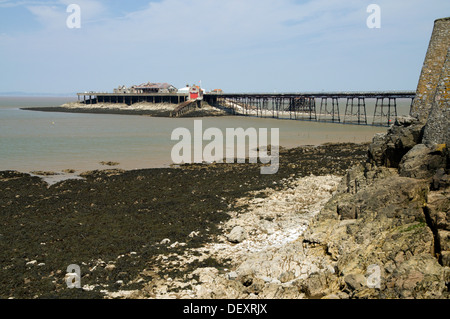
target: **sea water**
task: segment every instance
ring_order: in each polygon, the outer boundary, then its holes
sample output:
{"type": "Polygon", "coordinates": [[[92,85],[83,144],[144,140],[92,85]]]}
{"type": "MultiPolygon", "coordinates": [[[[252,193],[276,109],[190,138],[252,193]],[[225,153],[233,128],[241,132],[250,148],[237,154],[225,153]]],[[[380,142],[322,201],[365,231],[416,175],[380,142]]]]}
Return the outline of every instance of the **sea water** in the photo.
{"type": "MultiPolygon", "coordinates": [[[[113,162],[120,163],[114,168],[131,169],[166,167],[172,164],[171,151],[176,142],[171,140],[171,132],[180,126],[193,130],[194,118],[160,118],[145,116],[46,112],[21,110],[22,107],[57,106],[77,99],[72,97],[0,97],[0,170],[15,170],[23,172],[40,171],[60,172],[69,169],[81,171],[110,168],[101,162],[113,162]]],[[[280,146],[290,148],[305,145],[317,145],[329,142],[370,142],[375,133],[386,132],[386,127],[315,122],[294,120],[232,116],[201,118],[204,129],[211,127],[219,128],[225,132],[226,128],[279,128],[279,138],[280,146]]],[[[408,115],[410,101],[398,102],[398,115],[408,115]]],[[[374,112],[369,103],[367,111],[368,117],[374,112]]]]}

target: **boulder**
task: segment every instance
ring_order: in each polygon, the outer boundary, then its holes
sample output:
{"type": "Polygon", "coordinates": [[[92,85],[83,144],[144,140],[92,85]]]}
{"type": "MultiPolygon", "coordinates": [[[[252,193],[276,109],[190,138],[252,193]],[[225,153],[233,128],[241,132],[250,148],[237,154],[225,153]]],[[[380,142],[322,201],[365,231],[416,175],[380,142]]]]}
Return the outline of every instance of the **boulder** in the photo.
{"type": "Polygon", "coordinates": [[[446,158],[442,152],[436,151],[428,147],[424,144],[417,144],[409,151],[403,156],[399,165],[399,172],[401,176],[422,179],[427,179],[431,178],[435,175],[439,168],[445,167],[446,163],[446,158]]]}
{"type": "MultiPolygon", "coordinates": [[[[450,187],[450,178],[443,167],[442,167],[436,170],[436,172],[432,179],[431,189],[435,190],[444,189],[450,187]]],[[[447,160],[447,164],[449,162],[448,158],[447,160]]]]}
{"type": "Polygon", "coordinates": [[[393,167],[394,168],[398,167],[402,157],[412,148],[422,140],[424,124],[409,119],[407,120],[398,120],[388,129],[387,133],[381,133],[375,135],[372,142],[369,146],[368,153],[369,162],[379,166],[393,167]]]}
{"type": "Polygon", "coordinates": [[[344,280],[347,286],[350,290],[359,290],[366,286],[366,283],[367,281],[365,276],[361,274],[350,274],[346,276],[345,276],[344,280]]]}
{"type": "Polygon", "coordinates": [[[383,166],[385,162],[386,142],[385,143],[386,137],[386,133],[378,133],[374,135],[372,142],[369,146],[368,153],[369,160],[374,164],[378,166],[383,166]]]}
{"type": "Polygon", "coordinates": [[[228,241],[232,242],[233,243],[239,243],[243,241],[247,238],[247,233],[245,229],[241,226],[235,226],[228,235],[227,237],[228,241]]]}

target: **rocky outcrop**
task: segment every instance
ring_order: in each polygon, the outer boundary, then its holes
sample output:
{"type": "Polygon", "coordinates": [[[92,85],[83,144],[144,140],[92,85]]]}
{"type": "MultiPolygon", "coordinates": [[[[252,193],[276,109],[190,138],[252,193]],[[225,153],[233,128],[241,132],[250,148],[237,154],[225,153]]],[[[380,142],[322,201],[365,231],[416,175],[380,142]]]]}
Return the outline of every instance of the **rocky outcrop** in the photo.
{"type": "MultiPolygon", "coordinates": [[[[385,134],[377,134],[368,150],[368,162],[348,171],[336,193],[314,220],[313,224],[304,235],[303,242],[305,247],[321,247],[323,257],[329,256],[329,265],[334,267],[335,272],[331,277],[329,272],[319,272],[319,276],[326,276],[330,281],[321,281],[322,285],[318,290],[333,298],[351,297],[356,298],[449,298],[450,276],[450,235],[449,140],[450,118],[449,43],[450,18],[437,20],[423,68],[414,103],[409,117],[398,118],[385,134]]],[[[317,258],[317,254],[305,253],[304,258],[317,258]]]]}
{"type": "Polygon", "coordinates": [[[407,117],[405,118],[398,118],[393,125],[388,129],[387,133],[380,133],[376,134],[371,145],[369,147],[369,151],[368,155],[370,161],[378,166],[398,167],[403,156],[423,139],[423,134],[424,124],[411,117],[407,117]]]}
{"type": "MultiPolygon", "coordinates": [[[[447,227],[447,214],[441,210],[449,207],[444,199],[449,197],[441,193],[433,192],[433,213],[429,214],[427,205],[430,200],[429,181],[400,176],[397,169],[374,167],[370,164],[353,168],[340,187],[340,192],[333,197],[317,217],[313,225],[305,234],[303,240],[305,246],[313,245],[322,247],[323,256],[330,256],[330,264],[335,268],[334,285],[339,288],[331,294],[344,293],[353,298],[447,298],[450,269],[441,263],[442,246],[436,236],[437,222],[433,224],[431,220],[439,220],[440,226],[447,227]],[[340,208],[343,204],[347,208],[345,212],[354,211],[354,214],[342,213],[340,208]],[[368,269],[376,269],[376,274],[372,273],[368,269]]],[[[323,286],[323,291],[329,291],[329,286],[323,286]]],[[[440,238],[447,235],[445,231],[440,238]]],[[[311,258],[307,253],[305,258],[311,258]]]]}
{"type": "Polygon", "coordinates": [[[446,158],[443,149],[435,148],[430,148],[423,144],[417,144],[409,151],[403,157],[399,165],[399,174],[402,176],[415,178],[420,179],[428,179],[436,175],[438,169],[443,169],[446,165],[446,158]]]}

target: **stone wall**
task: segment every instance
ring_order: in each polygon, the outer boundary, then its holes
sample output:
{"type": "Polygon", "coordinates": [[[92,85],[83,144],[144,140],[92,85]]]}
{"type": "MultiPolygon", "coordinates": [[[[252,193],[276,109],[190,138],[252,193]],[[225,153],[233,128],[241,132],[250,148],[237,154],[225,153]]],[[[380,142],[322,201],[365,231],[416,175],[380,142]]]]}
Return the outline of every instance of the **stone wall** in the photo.
{"type": "Polygon", "coordinates": [[[438,85],[450,43],[450,17],[435,20],[433,31],[423,66],[416,92],[416,96],[411,109],[411,116],[418,118],[422,122],[426,122],[432,106],[434,98],[434,94],[438,85]]]}
{"type": "MultiPolygon", "coordinates": [[[[449,145],[450,139],[450,75],[450,47],[448,47],[445,61],[433,100],[431,111],[424,131],[423,143],[430,146],[434,144],[444,144],[449,145]]],[[[450,34],[448,36],[450,39],[450,34]]]]}

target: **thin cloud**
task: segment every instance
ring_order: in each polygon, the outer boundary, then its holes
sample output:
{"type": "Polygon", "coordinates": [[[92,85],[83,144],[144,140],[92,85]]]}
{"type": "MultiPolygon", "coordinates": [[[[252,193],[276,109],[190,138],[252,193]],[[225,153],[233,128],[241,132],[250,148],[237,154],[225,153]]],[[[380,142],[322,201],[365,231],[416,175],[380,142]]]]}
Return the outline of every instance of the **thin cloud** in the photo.
{"type": "MultiPolygon", "coordinates": [[[[412,89],[416,84],[416,75],[422,63],[434,19],[450,5],[433,0],[426,4],[418,0],[393,2],[385,0],[378,1],[382,11],[382,29],[370,30],[366,25],[368,1],[351,0],[343,2],[331,0],[300,1],[286,0],[237,0],[219,1],[197,0],[172,0],[152,1],[122,10],[110,1],[72,1],[81,5],[82,27],[77,30],[68,29],[66,25],[68,0],[53,1],[21,1],[43,27],[18,34],[0,35],[0,54],[5,78],[20,78],[22,84],[47,86],[56,85],[52,79],[64,77],[61,70],[68,72],[67,80],[57,84],[64,92],[76,88],[105,90],[119,84],[132,84],[147,81],[165,81],[182,86],[195,79],[228,90],[272,90],[275,86],[278,91],[358,89],[365,87],[371,90],[383,86],[398,89],[412,89]],[[33,74],[48,74],[38,83],[26,73],[33,69],[33,74]],[[386,77],[391,72],[399,75],[386,77]],[[87,78],[87,70],[93,70],[87,78]]],[[[11,2],[0,0],[0,6],[11,2]]]]}
{"type": "Polygon", "coordinates": [[[9,8],[16,7],[25,6],[46,5],[54,5],[58,4],[58,1],[20,1],[4,0],[0,0],[0,8],[9,8]]]}

